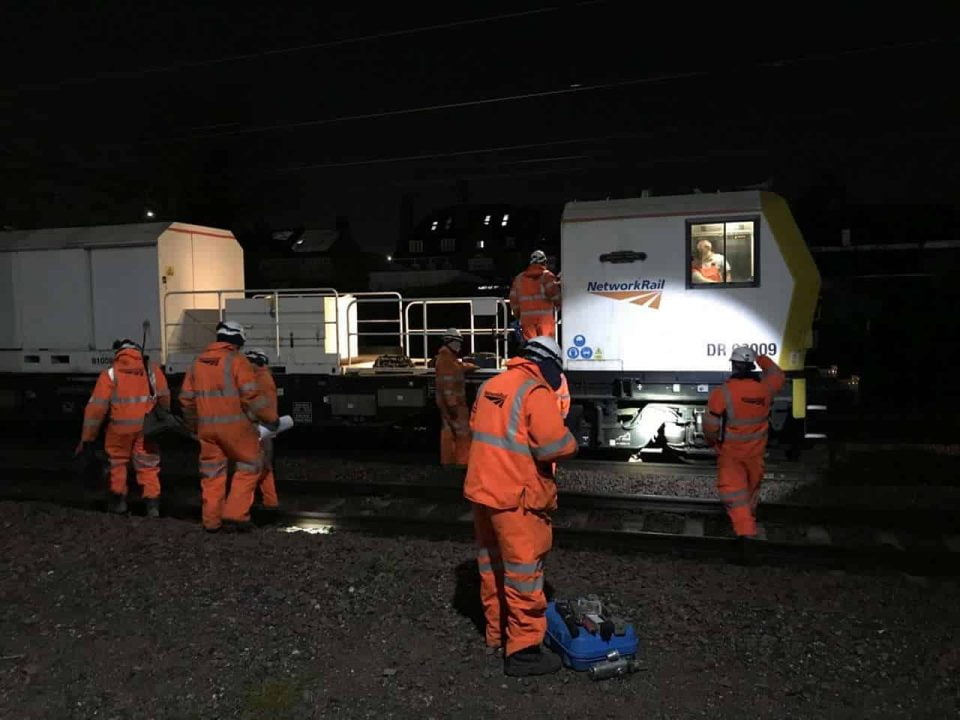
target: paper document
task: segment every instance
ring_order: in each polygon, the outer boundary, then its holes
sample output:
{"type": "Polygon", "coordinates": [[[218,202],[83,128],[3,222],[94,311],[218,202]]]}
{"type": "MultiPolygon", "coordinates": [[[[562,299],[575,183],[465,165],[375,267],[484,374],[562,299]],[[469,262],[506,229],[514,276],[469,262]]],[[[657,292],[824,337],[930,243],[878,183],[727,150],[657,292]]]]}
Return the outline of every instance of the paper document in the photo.
{"type": "Polygon", "coordinates": [[[279,428],[275,431],[271,431],[262,424],[258,424],[259,437],[262,439],[270,437],[274,437],[279,433],[283,432],[293,427],[294,423],[292,417],[288,415],[284,415],[279,417],[279,428]]]}

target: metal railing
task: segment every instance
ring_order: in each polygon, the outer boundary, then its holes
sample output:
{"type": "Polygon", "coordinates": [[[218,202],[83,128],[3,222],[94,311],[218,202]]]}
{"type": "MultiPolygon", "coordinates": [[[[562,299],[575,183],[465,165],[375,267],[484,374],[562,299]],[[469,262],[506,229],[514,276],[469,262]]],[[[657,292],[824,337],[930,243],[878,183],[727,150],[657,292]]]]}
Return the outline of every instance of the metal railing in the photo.
{"type": "Polygon", "coordinates": [[[485,301],[495,300],[494,324],[492,328],[475,328],[475,303],[479,298],[414,298],[405,301],[404,314],[404,351],[412,360],[411,339],[415,336],[422,338],[423,355],[420,359],[426,365],[430,359],[428,355],[428,337],[441,335],[447,330],[447,326],[432,330],[429,325],[428,308],[436,306],[466,305],[469,309],[470,325],[466,328],[456,328],[470,341],[470,353],[476,353],[476,336],[494,338],[494,352],[498,366],[507,353],[507,342],[506,333],[509,328],[509,305],[503,298],[481,298],[485,301]],[[420,309],[422,327],[416,330],[411,330],[410,313],[415,307],[420,309]]]}
{"type": "MultiPolygon", "coordinates": [[[[329,297],[334,299],[334,316],[331,320],[324,316],[324,345],[329,326],[333,326],[335,342],[335,353],[339,363],[340,356],[339,313],[341,294],[333,288],[295,288],[293,289],[248,289],[190,290],[166,292],[163,301],[163,349],[166,356],[173,352],[180,351],[199,352],[203,348],[192,345],[176,346],[171,342],[171,332],[178,328],[188,330],[198,328],[212,328],[213,334],[218,323],[223,321],[226,300],[239,299],[267,299],[271,301],[271,315],[274,327],[274,341],[273,350],[278,362],[282,357],[282,343],[280,335],[280,300],[294,298],[329,297]],[[205,296],[215,295],[217,299],[217,322],[169,322],[168,300],[176,295],[205,296]]],[[[311,320],[286,320],[285,325],[315,325],[311,320]]],[[[208,307],[186,307],[180,312],[214,310],[208,307]]]]}

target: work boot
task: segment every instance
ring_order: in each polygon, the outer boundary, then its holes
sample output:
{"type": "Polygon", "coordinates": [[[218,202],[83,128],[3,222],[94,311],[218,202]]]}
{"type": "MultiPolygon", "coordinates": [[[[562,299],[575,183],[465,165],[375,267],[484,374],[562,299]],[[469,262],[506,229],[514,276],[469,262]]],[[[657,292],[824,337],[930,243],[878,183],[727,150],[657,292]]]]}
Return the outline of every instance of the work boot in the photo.
{"type": "Polygon", "coordinates": [[[740,545],[739,552],[739,556],[740,564],[747,566],[753,566],[759,564],[758,549],[758,542],[760,542],[756,536],[739,536],[738,541],[740,545]]]}
{"type": "Polygon", "coordinates": [[[222,523],[222,530],[226,533],[244,533],[252,531],[255,527],[251,521],[238,521],[228,520],[224,519],[222,523]]]}
{"type": "Polygon", "coordinates": [[[145,500],[146,516],[152,518],[159,518],[159,498],[148,498],[145,500]]]}
{"type": "Polygon", "coordinates": [[[559,655],[544,651],[540,644],[522,649],[506,657],[504,665],[505,674],[512,677],[523,677],[549,674],[559,671],[563,665],[559,655]]]}
{"type": "Polygon", "coordinates": [[[108,501],[107,508],[108,511],[115,514],[126,514],[128,509],[125,496],[111,493],[108,501]]]}

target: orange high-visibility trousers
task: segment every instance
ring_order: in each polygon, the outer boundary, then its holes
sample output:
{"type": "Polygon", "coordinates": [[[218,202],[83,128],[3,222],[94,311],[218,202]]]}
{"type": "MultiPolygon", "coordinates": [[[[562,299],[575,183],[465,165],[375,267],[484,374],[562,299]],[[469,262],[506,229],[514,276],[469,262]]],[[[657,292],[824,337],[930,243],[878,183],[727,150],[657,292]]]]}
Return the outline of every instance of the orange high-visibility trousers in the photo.
{"type": "Polygon", "coordinates": [[[104,447],[110,461],[109,478],[110,491],[115,494],[127,496],[127,483],[128,467],[132,459],[137,481],[142,489],[142,495],[146,500],[160,497],[160,459],[158,448],[155,442],[144,437],[143,432],[121,433],[109,424],[105,434],[104,447]]]}
{"type": "Polygon", "coordinates": [[[491,647],[500,647],[506,634],[506,654],[510,655],[522,649],[542,643],[546,630],[546,599],[543,589],[543,561],[552,546],[552,525],[548,515],[519,508],[508,510],[498,510],[474,503],[474,519],[478,565],[481,581],[481,596],[486,622],[486,644],[491,647]]]}
{"type": "Polygon", "coordinates": [[[200,444],[200,463],[202,498],[202,518],[204,527],[211,530],[219,528],[223,520],[245,522],[250,520],[249,512],[261,474],[262,464],[262,454],[258,434],[249,423],[238,423],[218,428],[214,426],[201,427],[199,436],[200,444]],[[227,496],[227,459],[235,461],[236,468],[227,496]]]}
{"type": "Polygon", "coordinates": [[[554,318],[550,315],[533,318],[525,322],[521,321],[521,330],[524,340],[529,340],[535,337],[542,336],[548,336],[555,339],[556,325],[554,318]]]}
{"type": "Polygon", "coordinates": [[[721,452],[718,456],[718,472],[716,484],[720,499],[726,509],[736,535],[741,536],[753,536],[757,534],[755,512],[759,497],[760,489],[764,473],[764,459],[763,455],[741,458],[728,456],[721,452]]]}
{"type": "Polygon", "coordinates": [[[263,468],[260,476],[259,489],[261,493],[263,505],[266,507],[278,507],[279,501],[276,489],[275,478],[273,468],[273,449],[274,451],[273,438],[268,438],[261,439],[261,446],[263,454],[263,468]]]}
{"type": "Polygon", "coordinates": [[[452,465],[466,467],[468,461],[471,443],[471,433],[469,425],[469,409],[465,406],[457,406],[451,410],[456,414],[453,420],[443,416],[440,442],[441,464],[445,466],[452,465]]]}

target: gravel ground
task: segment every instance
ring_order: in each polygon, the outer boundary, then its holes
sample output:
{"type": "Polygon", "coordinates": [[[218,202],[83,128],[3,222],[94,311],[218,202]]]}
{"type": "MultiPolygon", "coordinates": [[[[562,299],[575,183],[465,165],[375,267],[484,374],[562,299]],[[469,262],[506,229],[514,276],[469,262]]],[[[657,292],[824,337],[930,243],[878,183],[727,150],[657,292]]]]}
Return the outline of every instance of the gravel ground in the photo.
{"type": "Polygon", "coordinates": [[[0,718],[399,718],[490,717],[503,712],[532,717],[943,718],[957,716],[960,663],[960,614],[957,581],[729,566],[651,556],[620,556],[561,549],[551,554],[547,580],[559,594],[599,593],[618,613],[634,620],[645,646],[642,671],[628,678],[596,683],[573,671],[525,682],[503,677],[499,660],[485,654],[477,623],[476,573],[469,544],[336,533],[329,535],[261,531],[245,535],[206,535],[188,522],[116,517],[31,503],[0,503],[0,718]]]}

